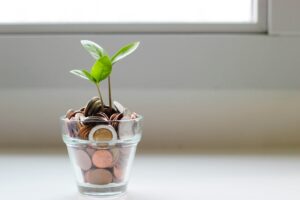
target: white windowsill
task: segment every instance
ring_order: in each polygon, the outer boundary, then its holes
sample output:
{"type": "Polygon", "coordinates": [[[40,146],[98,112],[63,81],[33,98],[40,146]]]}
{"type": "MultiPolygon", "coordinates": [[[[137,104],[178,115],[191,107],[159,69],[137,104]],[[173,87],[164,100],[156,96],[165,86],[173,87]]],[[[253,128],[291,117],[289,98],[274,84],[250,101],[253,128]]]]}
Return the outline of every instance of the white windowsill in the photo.
{"type": "MultiPolygon", "coordinates": [[[[156,200],[163,199],[168,200],[187,199],[192,200],[204,199],[217,200],[221,199],[226,200],[249,200],[269,200],[286,199],[293,200],[299,199],[300,193],[298,186],[300,179],[300,158],[299,151],[292,151],[287,153],[261,153],[257,154],[249,153],[238,154],[234,153],[186,153],[182,154],[170,153],[148,153],[138,154],[133,167],[132,174],[126,198],[120,199],[135,200],[156,200]]],[[[0,181],[1,195],[2,199],[60,200],[89,199],[96,199],[83,197],[78,194],[76,189],[71,167],[65,151],[59,152],[45,152],[35,153],[36,151],[15,151],[13,153],[6,151],[1,151],[0,158],[0,163],[1,177],[0,181]]]]}

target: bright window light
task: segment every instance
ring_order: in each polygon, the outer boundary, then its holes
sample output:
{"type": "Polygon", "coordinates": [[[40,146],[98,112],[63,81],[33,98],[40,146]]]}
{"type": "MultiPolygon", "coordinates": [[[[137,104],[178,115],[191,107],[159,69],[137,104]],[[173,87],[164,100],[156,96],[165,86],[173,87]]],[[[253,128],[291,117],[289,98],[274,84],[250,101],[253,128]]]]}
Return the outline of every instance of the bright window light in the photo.
{"type": "Polygon", "coordinates": [[[4,24],[35,23],[125,23],[252,23],[255,19],[253,10],[256,0],[149,0],[109,0],[105,1],[101,0],[25,0],[2,0],[0,8],[0,23],[4,24]]]}

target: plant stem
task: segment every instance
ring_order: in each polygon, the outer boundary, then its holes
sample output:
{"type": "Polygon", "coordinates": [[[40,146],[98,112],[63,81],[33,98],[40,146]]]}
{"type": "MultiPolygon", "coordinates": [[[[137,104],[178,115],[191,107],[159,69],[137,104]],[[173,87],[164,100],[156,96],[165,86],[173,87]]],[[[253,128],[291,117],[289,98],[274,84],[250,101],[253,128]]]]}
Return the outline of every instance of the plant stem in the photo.
{"type": "Polygon", "coordinates": [[[98,84],[94,84],[96,85],[99,96],[101,103],[101,109],[103,112],[104,108],[104,104],[100,90],[100,88],[98,84]]]}
{"type": "Polygon", "coordinates": [[[111,89],[111,85],[110,76],[108,76],[108,82],[109,96],[109,105],[111,111],[112,109],[112,100],[111,89]]]}

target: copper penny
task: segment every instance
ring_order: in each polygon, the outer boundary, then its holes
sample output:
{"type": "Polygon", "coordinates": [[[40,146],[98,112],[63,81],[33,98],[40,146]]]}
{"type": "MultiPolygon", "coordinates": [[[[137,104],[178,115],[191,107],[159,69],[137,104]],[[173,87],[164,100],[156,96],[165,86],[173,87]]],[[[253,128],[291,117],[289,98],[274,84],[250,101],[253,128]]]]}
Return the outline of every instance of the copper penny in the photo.
{"type": "Polygon", "coordinates": [[[88,135],[91,129],[90,127],[86,126],[82,126],[79,130],[79,134],[80,138],[84,139],[88,139],[88,135]]]}
{"type": "Polygon", "coordinates": [[[69,109],[66,114],[66,118],[70,119],[71,118],[75,111],[73,109],[69,109]]]}
{"type": "Polygon", "coordinates": [[[124,170],[120,165],[116,165],[115,167],[114,165],[113,172],[114,176],[117,180],[117,182],[122,181],[124,178],[124,172],[125,168],[124,170]]]}
{"type": "Polygon", "coordinates": [[[99,185],[103,185],[111,183],[113,179],[113,177],[110,171],[105,169],[94,169],[87,171],[85,174],[85,180],[89,183],[99,185]]]}
{"type": "Polygon", "coordinates": [[[92,161],[95,166],[99,168],[107,168],[112,167],[113,163],[113,157],[111,152],[107,150],[99,150],[95,152],[92,157],[92,161]]]}

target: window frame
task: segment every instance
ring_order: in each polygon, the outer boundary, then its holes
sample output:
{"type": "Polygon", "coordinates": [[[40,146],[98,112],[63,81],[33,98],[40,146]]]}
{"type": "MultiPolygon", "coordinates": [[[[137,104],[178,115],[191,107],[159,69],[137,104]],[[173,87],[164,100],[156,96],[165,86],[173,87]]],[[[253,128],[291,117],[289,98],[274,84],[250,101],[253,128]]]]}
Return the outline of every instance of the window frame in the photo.
{"type": "Polygon", "coordinates": [[[250,23],[92,23],[88,24],[82,23],[75,23],[69,24],[63,23],[59,24],[55,23],[51,24],[52,23],[43,24],[45,23],[37,23],[35,24],[27,23],[17,24],[19,23],[11,24],[6,24],[0,23],[0,33],[9,34],[13,34],[32,33],[36,34],[41,33],[56,33],[60,34],[85,33],[92,33],[90,34],[99,33],[148,33],[266,33],[268,28],[267,18],[268,14],[268,0],[253,0],[256,5],[254,6],[259,9],[253,9],[253,12],[257,11],[257,13],[252,13],[257,16],[256,22],[250,23]]]}

